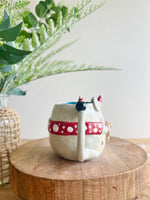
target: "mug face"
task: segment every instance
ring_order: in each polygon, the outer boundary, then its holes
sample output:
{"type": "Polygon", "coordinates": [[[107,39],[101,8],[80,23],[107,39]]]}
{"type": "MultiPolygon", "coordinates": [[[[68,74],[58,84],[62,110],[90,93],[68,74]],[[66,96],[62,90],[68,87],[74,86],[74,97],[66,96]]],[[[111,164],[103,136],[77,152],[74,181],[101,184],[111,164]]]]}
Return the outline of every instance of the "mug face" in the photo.
{"type": "MultiPolygon", "coordinates": [[[[57,154],[65,158],[72,160],[77,160],[77,153],[78,119],[78,112],[76,109],[76,102],[70,102],[72,103],[62,104],[56,104],[53,109],[51,117],[49,121],[48,129],[50,133],[50,142],[52,147],[57,154]]],[[[91,157],[87,157],[86,160],[92,159],[97,157],[100,155],[104,148],[106,139],[106,136],[103,131],[104,127],[104,119],[101,110],[102,109],[96,109],[94,103],[86,102],[85,119],[85,150],[86,155],[90,155],[86,152],[90,151],[91,152],[95,152],[95,154],[93,153],[91,157]]]]}

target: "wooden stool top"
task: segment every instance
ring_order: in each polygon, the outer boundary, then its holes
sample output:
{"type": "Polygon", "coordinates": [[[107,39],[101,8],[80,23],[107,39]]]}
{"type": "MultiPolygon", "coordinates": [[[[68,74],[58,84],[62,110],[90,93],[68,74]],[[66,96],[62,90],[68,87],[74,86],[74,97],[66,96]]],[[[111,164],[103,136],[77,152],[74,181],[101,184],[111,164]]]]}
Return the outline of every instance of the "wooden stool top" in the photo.
{"type": "Polygon", "coordinates": [[[73,161],[66,160],[56,155],[52,149],[47,138],[36,140],[33,141],[19,147],[11,156],[11,163],[15,168],[23,173],[37,177],[49,179],[62,180],[76,180],[98,178],[110,176],[114,176],[134,170],[140,167],[145,164],[147,160],[147,156],[144,150],[138,146],[123,139],[116,138],[112,136],[109,144],[107,144],[105,149],[101,156],[95,160],[87,161],[82,163],[73,161]]]}

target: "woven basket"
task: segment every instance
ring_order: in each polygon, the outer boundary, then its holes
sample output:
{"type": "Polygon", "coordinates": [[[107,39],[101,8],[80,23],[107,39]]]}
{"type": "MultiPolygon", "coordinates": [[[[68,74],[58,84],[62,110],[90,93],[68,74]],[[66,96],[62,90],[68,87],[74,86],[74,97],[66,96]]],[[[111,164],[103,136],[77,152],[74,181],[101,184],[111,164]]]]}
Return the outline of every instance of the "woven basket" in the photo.
{"type": "Polygon", "coordinates": [[[20,137],[21,129],[20,120],[18,114],[11,108],[3,108],[5,109],[0,109],[0,186],[9,182],[9,156],[12,151],[17,148],[18,145],[20,141],[20,137]]]}

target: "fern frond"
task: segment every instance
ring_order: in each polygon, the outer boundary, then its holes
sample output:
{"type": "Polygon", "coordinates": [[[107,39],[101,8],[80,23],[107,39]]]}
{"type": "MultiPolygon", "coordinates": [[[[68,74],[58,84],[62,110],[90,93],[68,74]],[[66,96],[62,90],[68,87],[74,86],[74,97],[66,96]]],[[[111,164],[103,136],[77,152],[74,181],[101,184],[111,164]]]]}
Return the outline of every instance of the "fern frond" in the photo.
{"type": "Polygon", "coordinates": [[[77,4],[78,10],[79,8],[78,13],[75,14],[78,16],[79,16],[74,23],[76,23],[82,19],[86,17],[95,11],[99,8],[103,6],[105,4],[106,0],[101,0],[99,1],[101,2],[92,4],[92,0],[84,0],[86,1],[82,0],[84,1],[80,4],[77,4]]]}
{"type": "Polygon", "coordinates": [[[58,9],[57,15],[56,26],[58,30],[62,25],[62,12],[59,10],[58,9]]]}
{"type": "Polygon", "coordinates": [[[39,61],[35,64],[35,68],[38,68],[36,67],[41,66],[49,63],[49,62],[52,58],[53,57],[57,54],[60,53],[60,52],[74,44],[78,39],[74,40],[64,45],[63,45],[56,50],[54,50],[46,55],[45,57],[39,59],[39,61]]]}
{"type": "Polygon", "coordinates": [[[10,17],[11,19],[11,23],[12,25],[16,25],[17,23],[23,19],[23,17],[27,16],[29,12],[29,10],[27,6],[31,3],[30,2],[26,0],[14,0],[16,1],[12,1],[8,8],[10,17]]]}
{"type": "Polygon", "coordinates": [[[7,0],[0,0],[0,24],[2,22],[4,9],[8,10],[7,9],[9,8],[10,2],[9,4],[7,0]]]}
{"type": "Polygon", "coordinates": [[[45,26],[43,23],[40,27],[40,41],[42,45],[44,42],[48,37],[47,31],[45,26]]]}
{"type": "Polygon", "coordinates": [[[53,35],[51,34],[53,34],[55,29],[54,24],[54,23],[53,19],[49,19],[48,24],[48,35],[51,36],[53,35]]]}
{"type": "Polygon", "coordinates": [[[34,80],[44,77],[48,76],[52,76],[52,75],[65,73],[72,72],[82,71],[99,70],[103,71],[106,70],[120,70],[116,68],[105,67],[101,66],[95,66],[83,64],[84,65],[78,65],[70,63],[66,64],[66,62],[64,65],[62,61],[57,61],[53,64],[54,63],[49,63],[49,70],[47,65],[47,70],[45,70],[46,72],[41,74],[37,77],[32,80],[34,80]]]}
{"type": "Polygon", "coordinates": [[[37,34],[34,29],[32,32],[32,47],[35,48],[39,47],[40,45],[39,39],[37,34]]]}
{"type": "Polygon", "coordinates": [[[30,65],[30,68],[29,68],[24,72],[17,77],[15,82],[11,86],[9,89],[9,91],[10,91],[16,87],[20,86],[24,84],[38,79],[41,78],[58,74],[72,72],[83,71],[98,70],[102,71],[107,70],[119,70],[119,68],[115,68],[99,66],[85,65],[87,64],[78,65],[73,62],[74,61],[62,60],[54,60],[54,61],[46,63],[39,68],[38,69],[30,65]]]}
{"type": "Polygon", "coordinates": [[[77,6],[79,10],[83,9],[85,7],[90,3],[91,3],[92,0],[82,0],[81,3],[77,3],[77,6]]]}
{"type": "Polygon", "coordinates": [[[62,33],[60,33],[58,34],[53,37],[53,39],[51,38],[48,39],[48,42],[46,42],[47,40],[41,45],[35,49],[32,53],[33,54],[29,54],[27,57],[26,55],[25,59],[20,63],[20,67],[23,68],[25,67],[35,60],[40,56],[47,50],[52,47],[60,40],[62,33]]]}
{"type": "Polygon", "coordinates": [[[78,39],[74,40],[64,45],[63,45],[57,49],[52,51],[45,56],[44,57],[40,57],[37,62],[36,60],[29,64],[28,63],[24,69],[24,67],[22,68],[17,69],[17,73],[19,71],[22,79],[24,79],[25,76],[26,78],[26,74],[31,74],[31,72],[33,73],[37,73],[41,72],[41,69],[45,69],[46,66],[49,66],[49,63],[52,58],[52,57],[62,51],[66,48],[67,48],[73,44],[77,41],[77,40],[78,39]]]}
{"type": "Polygon", "coordinates": [[[13,19],[12,17],[11,23],[13,26],[17,24],[18,22],[23,21],[21,20],[29,14],[29,10],[21,9],[19,10],[13,14],[13,19]]]}
{"type": "MultiPolygon", "coordinates": [[[[30,65],[30,64],[33,60],[40,59],[42,58],[38,56],[40,56],[47,50],[52,47],[55,43],[52,45],[50,44],[53,43],[53,39],[55,41],[55,37],[56,38],[62,34],[64,32],[70,27],[77,22],[89,14],[89,13],[94,12],[94,10],[103,5],[102,3],[99,4],[89,8],[84,12],[83,12],[86,7],[93,1],[91,0],[84,0],[76,7],[71,8],[74,9],[72,10],[76,9],[76,12],[69,11],[71,12],[68,14],[68,18],[62,25],[62,13],[60,13],[60,10],[57,14],[57,28],[53,34],[50,31],[50,35],[52,35],[46,39],[47,35],[42,41],[42,45],[41,43],[29,56],[28,55],[22,63],[21,65],[30,65]],[[81,15],[79,19],[77,16],[79,15],[81,15]]],[[[39,61],[41,64],[40,60],[39,61]]],[[[51,24],[50,25],[51,27],[51,24]]],[[[53,29],[54,31],[54,28],[53,29]]],[[[48,30],[49,32],[49,29],[48,30]]],[[[37,61],[38,63],[38,60],[37,61]]]]}
{"type": "MultiPolygon", "coordinates": [[[[50,63],[49,64],[49,69],[46,73],[41,76],[45,77],[43,76],[48,76],[62,73],[73,72],[81,71],[98,70],[119,70],[118,68],[114,68],[99,66],[85,65],[87,64],[79,65],[75,64],[71,62],[72,63],[66,63],[66,61],[62,60],[64,61],[57,61],[57,60],[50,63]]],[[[47,67],[48,69],[48,66],[47,67]]]]}
{"type": "Polygon", "coordinates": [[[87,8],[82,16],[82,19],[89,15],[90,14],[94,12],[105,4],[105,0],[101,2],[98,4],[92,5],[91,4],[89,8],[87,8]]]}
{"type": "Polygon", "coordinates": [[[22,49],[26,51],[32,51],[32,47],[29,39],[27,38],[25,38],[22,46],[22,49]]]}
{"type": "Polygon", "coordinates": [[[19,9],[21,9],[29,5],[31,3],[29,1],[23,0],[16,0],[18,1],[14,2],[11,8],[14,12],[15,11],[19,9]]]}
{"type": "Polygon", "coordinates": [[[101,70],[101,71],[108,70],[119,70],[118,68],[114,68],[99,66],[95,66],[83,64],[84,65],[78,65],[71,62],[73,61],[66,62],[68,61],[61,60],[59,61],[54,61],[51,63],[48,64],[50,65],[45,65],[41,70],[40,74],[36,77],[33,78],[32,81],[34,80],[48,76],[50,76],[63,73],[74,72],[80,71],[101,70]]]}

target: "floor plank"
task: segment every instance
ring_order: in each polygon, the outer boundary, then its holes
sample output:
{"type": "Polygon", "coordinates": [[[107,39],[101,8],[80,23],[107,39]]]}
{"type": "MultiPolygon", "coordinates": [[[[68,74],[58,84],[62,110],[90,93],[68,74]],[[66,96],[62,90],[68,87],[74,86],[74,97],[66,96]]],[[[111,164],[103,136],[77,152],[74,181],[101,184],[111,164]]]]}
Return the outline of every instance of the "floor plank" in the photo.
{"type": "Polygon", "coordinates": [[[10,186],[11,185],[7,184],[3,186],[0,186],[0,200],[21,200],[15,196],[12,191],[11,192],[10,186]]]}

